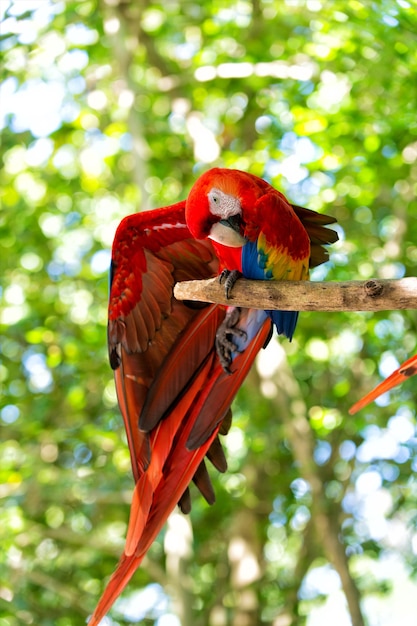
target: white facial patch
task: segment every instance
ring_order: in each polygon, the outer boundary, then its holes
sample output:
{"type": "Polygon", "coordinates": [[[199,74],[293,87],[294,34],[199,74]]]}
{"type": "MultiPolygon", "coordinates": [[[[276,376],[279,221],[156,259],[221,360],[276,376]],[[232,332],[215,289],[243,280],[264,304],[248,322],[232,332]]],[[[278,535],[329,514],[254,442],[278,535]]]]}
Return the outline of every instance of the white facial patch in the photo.
{"type": "Polygon", "coordinates": [[[208,194],[209,205],[209,209],[212,214],[218,216],[222,219],[227,219],[233,215],[237,215],[242,213],[240,201],[236,196],[230,195],[216,188],[212,188],[208,194]]]}

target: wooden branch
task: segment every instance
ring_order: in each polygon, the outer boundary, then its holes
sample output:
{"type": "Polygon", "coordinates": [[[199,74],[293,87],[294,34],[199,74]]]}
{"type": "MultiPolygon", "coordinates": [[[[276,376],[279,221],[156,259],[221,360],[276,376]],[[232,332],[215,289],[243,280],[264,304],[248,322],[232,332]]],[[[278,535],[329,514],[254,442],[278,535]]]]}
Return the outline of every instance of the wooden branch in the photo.
{"type": "Polygon", "coordinates": [[[217,278],[199,281],[186,281],[175,284],[174,295],[177,299],[215,303],[233,306],[271,310],[324,311],[373,311],[417,309],[417,276],[399,279],[375,279],[364,281],[330,282],[288,281],[251,281],[241,278],[235,284],[230,298],[226,300],[224,286],[220,284],[217,278]]]}

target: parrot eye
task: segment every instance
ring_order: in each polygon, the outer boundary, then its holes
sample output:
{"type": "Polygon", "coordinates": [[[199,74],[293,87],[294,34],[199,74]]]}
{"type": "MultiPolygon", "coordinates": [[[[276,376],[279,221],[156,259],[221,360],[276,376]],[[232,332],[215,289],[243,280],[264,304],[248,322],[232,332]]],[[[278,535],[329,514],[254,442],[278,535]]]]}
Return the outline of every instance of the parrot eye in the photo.
{"type": "Polygon", "coordinates": [[[210,202],[218,206],[220,203],[220,198],[214,191],[210,192],[209,197],[210,202]]]}

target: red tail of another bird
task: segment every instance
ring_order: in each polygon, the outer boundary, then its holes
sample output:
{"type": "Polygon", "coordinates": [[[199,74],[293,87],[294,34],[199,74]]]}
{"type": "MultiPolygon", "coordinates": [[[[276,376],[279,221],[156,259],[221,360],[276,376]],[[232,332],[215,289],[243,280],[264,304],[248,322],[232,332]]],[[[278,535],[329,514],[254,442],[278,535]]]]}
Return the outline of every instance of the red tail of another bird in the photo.
{"type": "Polygon", "coordinates": [[[417,355],[415,355],[407,360],[396,370],[376,387],[362,398],[349,409],[349,413],[352,415],[356,413],[384,393],[390,390],[417,373],[417,355]]]}

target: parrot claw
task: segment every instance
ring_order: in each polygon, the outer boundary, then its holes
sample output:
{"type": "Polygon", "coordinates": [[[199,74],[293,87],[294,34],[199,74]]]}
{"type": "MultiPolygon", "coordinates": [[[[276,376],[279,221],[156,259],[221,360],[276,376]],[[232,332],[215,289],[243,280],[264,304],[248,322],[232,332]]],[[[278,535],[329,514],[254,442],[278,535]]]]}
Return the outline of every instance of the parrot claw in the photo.
{"type": "Polygon", "coordinates": [[[228,312],[223,322],[219,327],[216,333],[216,349],[220,363],[226,373],[231,374],[230,366],[232,362],[233,354],[241,352],[233,340],[233,337],[247,340],[247,333],[243,330],[237,327],[237,325],[240,319],[240,308],[236,307],[228,312]]]}
{"type": "Polygon", "coordinates": [[[219,274],[219,280],[220,284],[224,283],[225,291],[225,295],[226,299],[230,299],[231,292],[237,280],[242,277],[242,273],[238,270],[231,270],[225,269],[219,274]]]}

